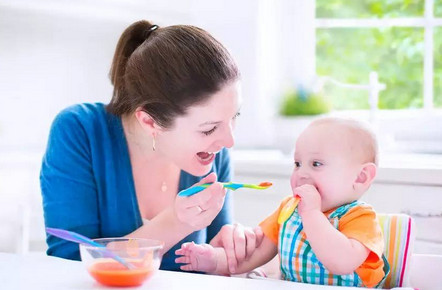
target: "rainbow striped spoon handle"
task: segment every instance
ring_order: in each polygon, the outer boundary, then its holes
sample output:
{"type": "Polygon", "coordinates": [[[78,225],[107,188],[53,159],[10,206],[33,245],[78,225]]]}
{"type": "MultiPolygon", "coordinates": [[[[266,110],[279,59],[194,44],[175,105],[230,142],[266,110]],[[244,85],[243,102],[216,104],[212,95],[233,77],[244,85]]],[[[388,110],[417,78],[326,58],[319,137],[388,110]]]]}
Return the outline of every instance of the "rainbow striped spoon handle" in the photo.
{"type": "MultiPolygon", "coordinates": [[[[226,188],[233,190],[236,190],[240,188],[264,189],[266,189],[273,185],[272,184],[271,182],[263,182],[257,185],[253,184],[236,183],[230,182],[226,182],[228,183],[222,183],[223,187],[226,188]]],[[[195,186],[194,186],[181,191],[178,194],[178,196],[190,196],[202,191],[203,190],[212,184],[213,183],[207,183],[195,186]]]]}
{"type": "Polygon", "coordinates": [[[80,234],[70,231],[60,229],[52,228],[46,228],[47,233],[62,239],[76,243],[90,245],[96,247],[103,248],[103,253],[105,257],[108,257],[113,259],[125,266],[128,269],[133,269],[136,267],[129,263],[128,263],[122,258],[118,256],[111,251],[107,249],[104,245],[98,243],[80,234]]]}

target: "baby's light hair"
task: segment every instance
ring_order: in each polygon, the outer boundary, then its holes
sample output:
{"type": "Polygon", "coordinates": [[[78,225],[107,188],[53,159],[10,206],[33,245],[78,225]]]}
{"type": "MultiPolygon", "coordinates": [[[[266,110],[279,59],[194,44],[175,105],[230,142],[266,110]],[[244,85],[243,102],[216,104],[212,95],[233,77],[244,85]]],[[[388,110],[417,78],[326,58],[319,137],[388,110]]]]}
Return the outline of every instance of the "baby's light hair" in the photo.
{"type": "Polygon", "coordinates": [[[379,153],[378,144],[377,138],[375,134],[368,124],[354,119],[343,118],[333,117],[325,117],[314,120],[309,126],[328,125],[328,124],[333,125],[340,126],[348,130],[351,135],[357,138],[349,138],[354,146],[359,149],[365,158],[364,162],[371,162],[378,166],[379,153]]]}

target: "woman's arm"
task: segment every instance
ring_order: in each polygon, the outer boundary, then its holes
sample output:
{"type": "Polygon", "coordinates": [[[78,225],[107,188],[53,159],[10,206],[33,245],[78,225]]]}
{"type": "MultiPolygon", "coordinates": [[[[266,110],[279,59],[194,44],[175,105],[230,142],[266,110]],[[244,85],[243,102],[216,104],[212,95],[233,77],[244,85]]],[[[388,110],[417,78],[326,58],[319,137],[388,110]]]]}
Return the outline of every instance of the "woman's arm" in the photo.
{"type": "MultiPolygon", "coordinates": [[[[45,223],[46,227],[61,228],[71,230],[92,238],[99,237],[99,226],[97,188],[94,180],[91,162],[90,149],[87,143],[87,136],[75,114],[68,109],[60,113],[53,122],[50,133],[46,152],[43,159],[40,175],[40,182],[42,194],[45,223]]],[[[48,235],[47,239],[48,247],[47,254],[59,257],[80,260],[78,245],[48,235]]]]}
{"type": "MultiPolygon", "coordinates": [[[[136,237],[156,239],[164,242],[163,252],[166,252],[186,236],[193,232],[207,227],[219,213],[224,203],[225,191],[220,183],[214,183],[202,192],[195,195],[187,197],[176,196],[174,205],[161,212],[145,225],[128,235],[128,237],[136,237]],[[201,212],[200,208],[205,210],[201,212]]],[[[196,184],[211,183],[216,181],[216,174],[212,173],[200,180],[200,182],[196,184]]]]}
{"type": "Polygon", "coordinates": [[[147,223],[140,227],[136,230],[125,236],[131,238],[145,238],[159,240],[164,242],[162,253],[166,252],[177,243],[186,236],[193,232],[192,228],[188,225],[180,221],[176,216],[173,207],[169,207],[164,210],[147,223]]]}

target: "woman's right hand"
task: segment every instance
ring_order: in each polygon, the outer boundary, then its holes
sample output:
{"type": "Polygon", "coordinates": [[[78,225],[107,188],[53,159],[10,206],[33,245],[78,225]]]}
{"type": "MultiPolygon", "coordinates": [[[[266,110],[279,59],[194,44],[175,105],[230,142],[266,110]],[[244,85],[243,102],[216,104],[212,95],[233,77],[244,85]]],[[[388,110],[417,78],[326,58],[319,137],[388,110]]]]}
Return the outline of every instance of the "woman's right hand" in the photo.
{"type": "Polygon", "coordinates": [[[221,183],[216,182],[217,177],[215,173],[211,173],[195,185],[198,185],[206,183],[214,183],[202,191],[191,196],[177,196],[175,200],[174,208],[176,216],[180,222],[190,226],[195,231],[205,228],[210,225],[223,207],[226,192],[221,183]]]}

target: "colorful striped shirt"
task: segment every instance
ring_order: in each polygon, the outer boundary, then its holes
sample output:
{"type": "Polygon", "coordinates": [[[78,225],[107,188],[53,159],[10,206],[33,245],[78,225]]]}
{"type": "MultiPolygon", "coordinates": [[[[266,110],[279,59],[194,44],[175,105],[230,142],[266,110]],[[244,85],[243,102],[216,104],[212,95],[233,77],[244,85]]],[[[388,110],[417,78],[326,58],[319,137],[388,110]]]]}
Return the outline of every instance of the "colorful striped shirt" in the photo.
{"type": "Polygon", "coordinates": [[[332,225],[349,238],[357,240],[370,250],[368,257],[353,273],[346,275],[335,275],[329,272],[318,259],[312,249],[304,231],[300,215],[296,209],[289,219],[281,225],[276,222],[281,210],[290,198],[286,198],[277,210],[260,224],[265,235],[278,245],[278,250],[280,257],[280,266],[283,279],[298,282],[325,285],[340,285],[344,286],[373,287],[381,286],[389,270],[388,263],[383,255],[384,243],[381,230],[375,213],[371,206],[359,201],[344,205],[324,213],[332,225]]]}

